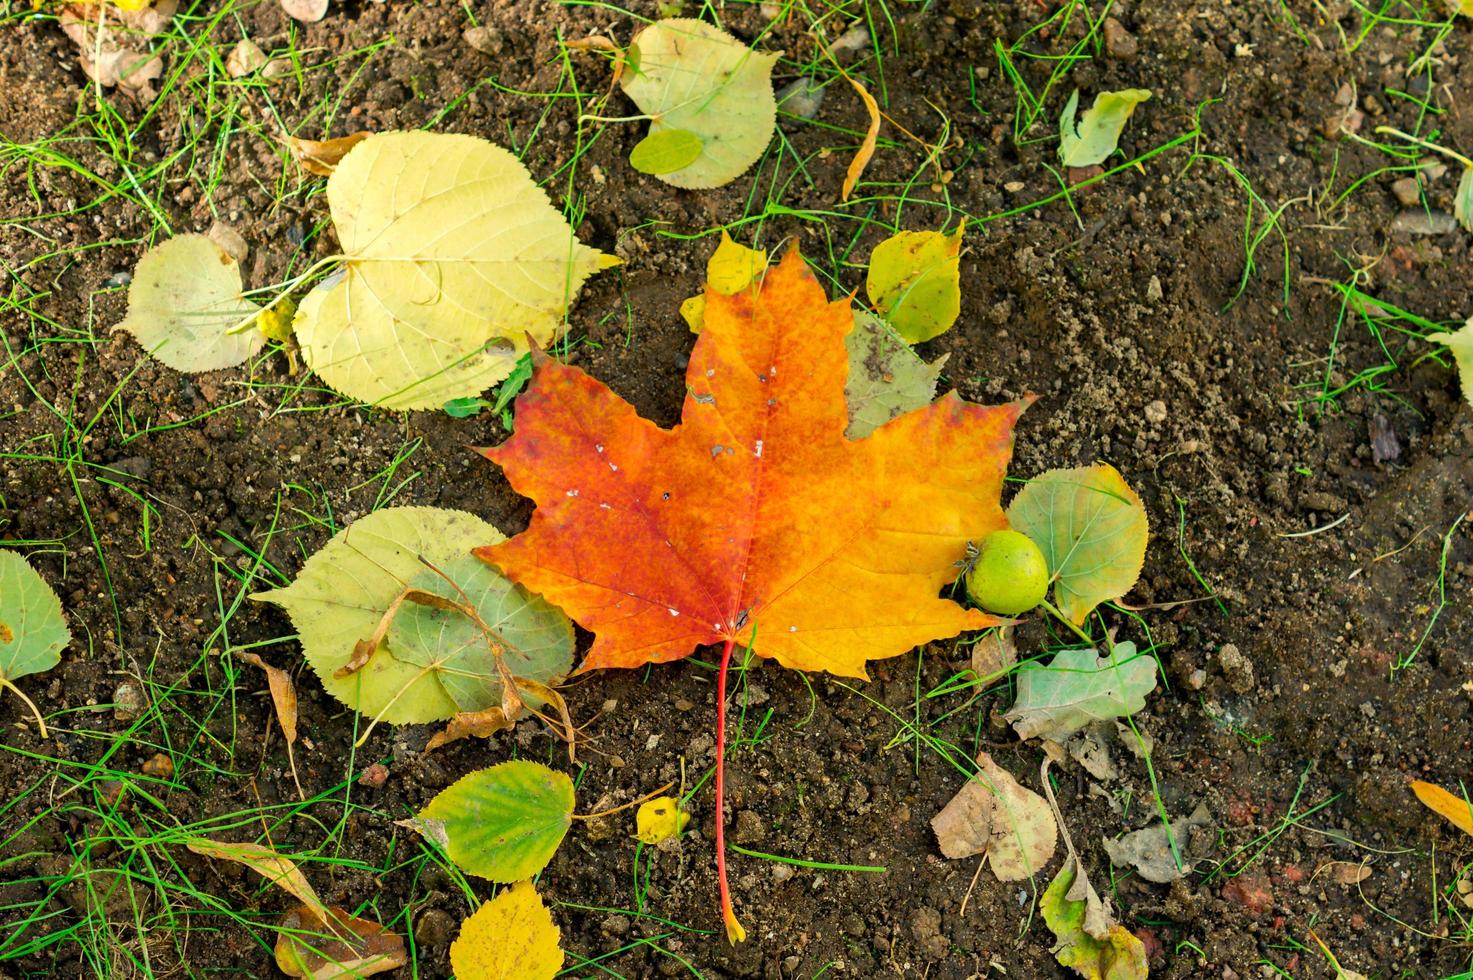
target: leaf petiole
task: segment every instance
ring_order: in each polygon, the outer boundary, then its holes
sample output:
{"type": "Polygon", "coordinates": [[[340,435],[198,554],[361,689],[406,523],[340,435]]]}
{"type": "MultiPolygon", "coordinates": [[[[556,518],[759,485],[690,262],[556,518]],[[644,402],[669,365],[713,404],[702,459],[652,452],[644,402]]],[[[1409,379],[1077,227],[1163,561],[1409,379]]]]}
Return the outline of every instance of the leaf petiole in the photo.
{"type": "Polygon", "coordinates": [[[1096,641],[1065,616],[1048,600],[1044,599],[1040,603],[1040,607],[1047,611],[1078,636],[1088,645],[1093,647],[1096,641]]]}
{"type": "Polygon", "coordinates": [[[735,640],[729,637],[724,643],[717,681],[717,700],[716,763],[714,784],[716,817],[716,859],[722,912],[729,942],[734,945],[745,940],[746,932],[736,917],[731,901],[726,870],[724,832],[724,764],[726,713],[726,682],[735,640]]]}
{"type": "Polygon", "coordinates": [[[8,689],[25,703],[32,713],[38,725],[40,737],[44,740],[49,738],[48,730],[41,712],[36,704],[15,684],[7,678],[0,676],[0,689],[8,689]]]}

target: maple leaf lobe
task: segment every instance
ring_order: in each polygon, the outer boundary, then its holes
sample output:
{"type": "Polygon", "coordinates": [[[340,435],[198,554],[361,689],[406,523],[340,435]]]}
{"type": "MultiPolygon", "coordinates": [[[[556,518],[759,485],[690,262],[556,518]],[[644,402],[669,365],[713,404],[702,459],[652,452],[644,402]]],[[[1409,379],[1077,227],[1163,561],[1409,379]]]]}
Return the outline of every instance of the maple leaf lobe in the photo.
{"type": "Polygon", "coordinates": [[[1013,423],[1027,402],[991,407],[972,405],[952,395],[893,420],[861,441],[847,440],[845,335],[854,323],[848,299],[831,303],[795,249],[755,287],[729,297],[708,290],[705,325],[690,358],[681,422],[667,431],[642,418],[607,387],[579,370],[542,357],[517,404],[517,431],[503,446],[485,452],[537,506],[527,532],[476,553],[565,610],[596,637],[582,670],[677,660],[701,645],[756,636],[754,650],[789,667],[863,677],[865,661],[897,655],[925,642],[998,621],[937,595],[954,578],[967,541],[1006,525],[1000,505],[1001,480],[1011,453],[1013,423]]]}

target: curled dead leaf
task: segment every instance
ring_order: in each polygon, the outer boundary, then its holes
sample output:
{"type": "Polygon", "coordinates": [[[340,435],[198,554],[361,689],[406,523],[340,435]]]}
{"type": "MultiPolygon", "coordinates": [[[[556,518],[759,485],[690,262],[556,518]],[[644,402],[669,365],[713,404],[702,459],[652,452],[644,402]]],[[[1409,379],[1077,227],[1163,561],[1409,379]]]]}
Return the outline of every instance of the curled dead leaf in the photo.
{"type": "Polygon", "coordinates": [[[278,968],[288,976],[320,980],[343,980],[371,975],[407,965],[408,955],[403,938],[389,931],[378,923],[352,916],[339,907],[328,908],[325,918],[309,907],[301,906],[286,913],[280,922],[274,957],[278,968]]]}
{"type": "Polygon", "coordinates": [[[483,710],[457,713],[447,724],[444,730],[433,735],[425,747],[426,753],[448,744],[465,738],[486,737],[514,727],[514,720],[508,718],[500,706],[493,706],[483,710]]]}
{"type": "Polygon", "coordinates": [[[842,186],[841,199],[846,202],[875,152],[881,119],[879,108],[877,102],[862,83],[846,74],[846,78],[860,96],[870,116],[870,122],[864,139],[849,166],[842,186]]]}
{"type": "Polygon", "coordinates": [[[205,838],[188,838],[183,842],[190,851],[208,858],[231,861],[245,865],[294,897],[322,920],[328,917],[328,910],[296,864],[265,845],[216,841],[205,838]]]}
{"type": "Polygon", "coordinates": [[[237,651],[237,656],[242,660],[260,668],[266,673],[269,689],[278,722],[284,734],[291,771],[300,797],[305,798],[298,776],[294,758],[293,747],[298,737],[298,701],[295,686],[288,671],[267,664],[259,655],[248,651],[237,651]]]}
{"type": "Polygon", "coordinates": [[[142,103],[152,102],[158,95],[152,84],[163,74],[163,61],[149,50],[149,40],[167,26],[177,9],[177,0],[160,0],[155,4],[135,10],[125,10],[106,4],[71,4],[61,10],[58,21],[64,32],[78,47],[78,62],[87,76],[102,87],[112,87],[142,103]]]}
{"type": "Polygon", "coordinates": [[[287,136],[284,141],[293,158],[304,171],[319,176],[329,176],[344,156],[358,143],[370,135],[370,131],[360,131],[349,135],[319,141],[287,136]]]}

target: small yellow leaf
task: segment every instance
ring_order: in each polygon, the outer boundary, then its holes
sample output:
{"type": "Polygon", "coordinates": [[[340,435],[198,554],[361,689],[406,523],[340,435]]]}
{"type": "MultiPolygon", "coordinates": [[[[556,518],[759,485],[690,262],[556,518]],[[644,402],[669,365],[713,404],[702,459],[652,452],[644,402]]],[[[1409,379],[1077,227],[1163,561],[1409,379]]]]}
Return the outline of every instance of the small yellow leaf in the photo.
{"type": "Polygon", "coordinates": [[[296,304],[289,299],[284,299],[271,307],[263,309],[256,317],[256,325],[260,332],[266,339],[284,344],[292,335],[292,323],[296,310],[296,304]]]}
{"type": "Polygon", "coordinates": [[[682,302],[679,311],[692,333],[699,334],[704,320],[705,302],[705,295],[696,295],[688,298],[682,302]]]}
{"type": "MultiPolygon", "coordinates": [[[[719,294],[730,296],[748,287],[767,270],[767,250],[752,249],[736,243],[723,228],[719,245],[708,261],[705,286],[719,294]]],[[[689,298],[681,303],[680,313],[693,333],[699,333],[704,319],[705,298],[703,294],[689,298]]]]}
{"type": "Polygon", "coordinates": [[[1410,787],[1423,804],[1452,823],[1466,834],[1473,835],[1473,807],[1469,801],[1434,784],[1421,781],[1413,781],[1410,787]]]}
{"type": "Polygon", "coordinates": [[[964,220],[950,233],[923,231],[900,232],[877,245],[871,254],[866,283],[867,296],[878,312],[908,343],[914,344],[931,339],[950,329],[960,313],[959,258],[965,224],[964,220]]]}
{"type": "Polygon", "coordinates": [[[646,802],[639,807],[636,816],[637,839],[646,844],[655,845],[679,835],[689,822],[690,814],[680,808],[678,801],[668,796],[664,796],[646,802]]]}
{"type": "Polygon", "coordinates": [[[563,966],[565,956],[559,945],[560,933],[529,880],[522,881],[506,889],[463,922],[460,934],[450,947],[451,966],[458,980],[551,980],[563,966]]]}

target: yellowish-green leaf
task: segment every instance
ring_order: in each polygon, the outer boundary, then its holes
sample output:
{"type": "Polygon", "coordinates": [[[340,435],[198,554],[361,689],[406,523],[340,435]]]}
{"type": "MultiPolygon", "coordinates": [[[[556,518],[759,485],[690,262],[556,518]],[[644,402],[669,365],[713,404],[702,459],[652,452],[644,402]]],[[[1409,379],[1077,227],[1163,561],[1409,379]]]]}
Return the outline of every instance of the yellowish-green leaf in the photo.
{"type": "Polygon", "coordinates": [[[902,232],[880,243],[871,254],[865,291],[872,305],[907,342],[913,344],[936,337],[950,328],[958,318],[960,307],[959,256],[964,228],[964,221],[950,234],[938,232],[902,232]]]}
{"type": "Polygon", "coordinates": [[[1470,317],[1461,328],[1454,332],[1445,332],[1430,334],[1425,339],[1447,346],[1452,353],[1456,364],[1464,397],[1469,403],[1473,405],[1473,317],[1470,317]]]}
{"type": "Polygon", "coordinates": [[[849,368],[845,389],[849,420],[846,437],[860,440],[893,418],[930,403],[934,398],[939,375],[949,355],[943,355],[929,365],[883,320],[868,311],[856,309],[854,313],[855,326],[846,339],[849,368]]]}
{"type": "Polygon", "coordinates": [[[651,845],[656,845],[666,840],[679,836],[689,822],[690,814],[681,808],[678,801],[671,797],[664,796],[644,802],[638,809],[636,816],[636,836],[639,841],[651,845]]]}
{"type": "Polygon", "coordinates": [[[1060,119],[1060,137],[1059,158],[1066,167],[1086,167],[1101,163],[1117,149],[1119,139],[1125,125],[1137,106],[1151,97],[1151,92],[1142,88],[1098,93],[1092,107],[1086,110],[1076,123],[1078,91],[1073,92],[1060,119]]]}
{"type": "Polygon", "coordinates": [[[245,362],[262,348],[265,338],[254,329],[228,332],[251,319],[258,306],[241,296],[243,285],[239,264],[207,236],[188,233],[168,240],[151,249],[138,263],[128,293],[128,316],[115,328],[129,332],[151,354],[176,371],[195,373],[231,368],[245,362]]]}
{"type": "Polygon", "coordinates": [[[702,138],[689,130],[666,128],[649,134],[635,146],[630,155],[630,163],[633,168],[643,173],[659,176],[683,169],[695,161],[700,155],[703,145],[702,138]]]}
{"type": "Polygon", "coordinates": [[[1052,470],[1028,482],[1010,505],[1007,515],[1011,526],[1031,538],[1044,553],[1054,587],[1056,605],[1073,623],[1081,624],[1097,604],[1126,595],[1140,576],[1149,534],[1148,517],[1139,496],[1128,486],[1118,471],[1106,463],[1088,467],[1052,470]]]}
{"type": "Polygon", "coordinates": [[[513,675],[549,684],[569,671],[573,652],[572,626],[560,611],[509,582],[490,566],[469,555],[472,548],[504,540],[496,528],[465,512],[427,507],[402,507],[379,510],[350,525],[310,558],[291,586],[252,596],[282,606],[293,619],[306,658],[330,694],[370,716],[395,724],[426,723],[500,704],[501,679],[481,630],[461,612],[407,601],[398,605],[382,641],[361,667],[339,677],[354,655],[356,645],[377,635],[390,606],[410,587],[460,601],[459,592],[421,561],[421,557],[440,569],[465,592],[482,620],[507,649],[505,659],[513,675]]]}
{"type": "Polygon", "coordinates": [[[327,196],[342,251],[341,273],[316,288],[302,301],[293,326],[306,362],[330,387],[363,401],[399,409],[436,408],[450,400],[477,394],[508,375],[527,346],[527,337],[546,345],[560,331],[565,311],[588,276],[619,261],[582,244],[518,159],[500,147],[470,136],[415,131],[373,134],[351,149],[328,178],[327,196]]]}
{"type": "Polygon", "coordinates": [[[310,980],[353,980],[405,966],[408,956],[403,938],[387,930],[379,923],[351,916],[344,909],[328,908],[331,926],[305,905],[287,912],[279,924],[275,952],[276,965],[285,975],[310,980]]]}
{"type": "MultiPolygon", "coordinates": [[[[723,228],[720,242],[708,262],[706,274],[706,286],[722,295],[733,295],[751,285],[767,268],[767,251],[749,248],[734,241],[723,228]]],[[[689,297],[681,304],[680,312],[693,333],[699,333],[704,319],[705,295],[689,297]]]]}
{"type": "Polygon", "coordinates": [[[53,589],[30,565],[22,555],[14,551],[0,550],[0,688],[10,689],[33,711],[42,738],[48,737],[42,712],[15,684],[16,679],[50,669],[59,662],[61,652],[72,640],[59,600],[53,589]]]}
{"type": "Polygon", "coordinates": [[[1454,197],[1454,217],[1466,231],[1473,232],[1473,167],[1464,167],[1454,197]]]}
{"type": "Polygon", "coordinates": [[[512,760],[469,774],[439,793],[408,825],[443,846],[452,861],[468,872],[503,884],[535,876],[547,865],[569,828],[575,800],[573,782],[565,775],[533,761],[512,760]]]}
{"type": "Polygon", "coordinates": [[[775,129],[776,106],[769,76],[780,54],[754,52],[725,32],[700,20],[676,18],[657,22],[642,30],[631,43],[621,83],[626,93],[651,120],[650,135],[670,129],[687,130],[702,142],[700,153],[689,165],[658,176],[678,188],[699,189],[717,187],[732,181],[748,169],[764,151],[775,129]]]}
{"type": "Polygon", "coordinates": [[[264,308],[258,313],[255,321],[258,329],[266,339],[284,343],[291,337],[293,320],[297,306],[291,299],[282,299],[269,308],[264,308]]]}
{"type": "Polygon", "coordinates": [[[565,957],[559,945],[560,933],[530,881],[520,881],[500,893],[463,922],[460,934],[450,947],[451,967],[458,980],[551,980],[562,968],[565,957]]]}
{"type": "Polygon", "coordinates": [[[1103,938],[1096,938],[1085,931],[1087,901],[1070,899],[1068,894],[1075,881],[1076,869],[1073,860],[1068,860],[1045,891],[1040,904],[1044,921],[1056,937],[1055,956],[1061,965],[1073,968],[1084,980],[1144,980],[1149,974],[1143,942],[1119,924],[1111,924],[1103,938]]]}
{"type": "Polygon", "coordinates": [[[267,846],[246,842],[224,842],[201,838],[188,838],[183,842],[190,851],[205,857],[239,863],[262,875],[267,881],[289,893],[321,920],[325,921],[331,914],[296,864],[267,846]]]}

